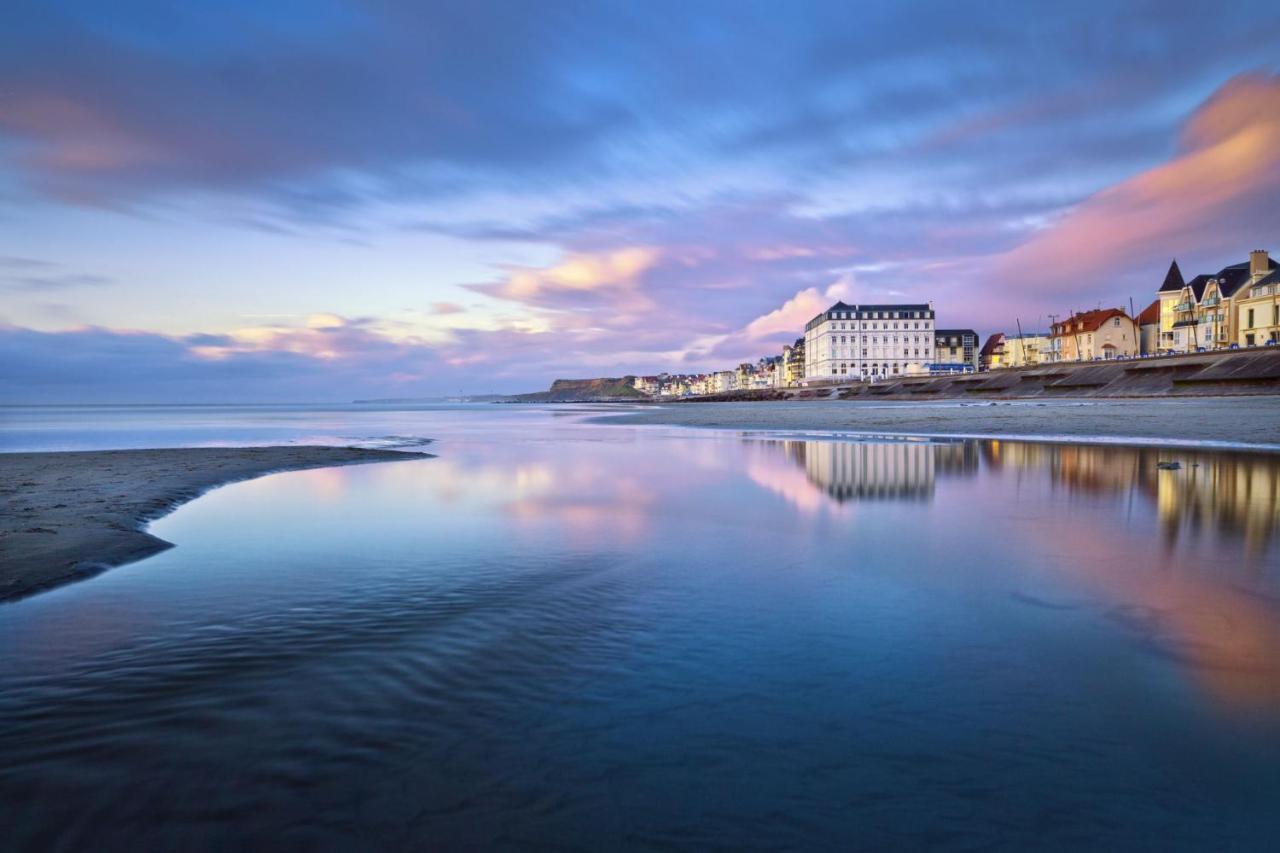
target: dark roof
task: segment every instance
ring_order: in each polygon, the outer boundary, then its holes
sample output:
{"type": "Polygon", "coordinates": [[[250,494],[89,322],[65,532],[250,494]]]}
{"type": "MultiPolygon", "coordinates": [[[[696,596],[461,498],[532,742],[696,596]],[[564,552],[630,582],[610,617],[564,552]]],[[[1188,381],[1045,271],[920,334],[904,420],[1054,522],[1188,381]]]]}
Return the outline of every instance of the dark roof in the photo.
{"type": "Polygon", "coordinates": [[[1163,283],[1159,289],[1160,292],[1175,291],[1181,290],[1185,285],[1184,279],[1175,259],[1171,264],[1163,283]]]}
{"type": "Polygon", "coordinates": [[[1000,346],[1005,341],[1005,335],[1002,333],[993,333],[985,342],[981,350],[981,355],[988,356],[1000,346]]]}
{"type": "MultiPolygon", "coordinates": [[[[1219,280],[1219,289],[1222,297],[1230,297],[1250,280],[1249,263],[1244,263],[1223,268],[1216,276],[1219,280]]],[[[1271,268],[1275,268],[1275,262],[1271,260],[1271,268]]]]}
{"type": "Polygon", "coordinates": [[[1200,274],[1185,285],[1190,287],[1197,301],[1202,299],[1207,282],[1214,276],[1206,274],[1200,274]]]}
{"type": "Polygon", "coordinates": [[[1280,284],[1280,268],[1277,268],[1253,284],[1254,287],[1263,285],[1280,284]]]}
{"type": "Polygon", "coordinates": [[[1150,325],[1159,323],[1160,315],[1160,303],[1158,298],[1145,308],[1138,316],[1137,321],[1139,325],[1150,325]]]}
{"type": "Polygon", "coordinates": [[[806,332],[830,317],[835,312],[844,312],[857,313],[874,311],[881,312],[910,312],[917,311],[932,315],[933,309],[927,304],[892,304],[852,305],[839,301],[810,320],[806,325],[806,332]]]}
{"type": "Polygon", "coordinates": [[[977,338],[977,333],[971,329],[935,329],[935,337],[952,336],[961,336],[968,335],[977,338]]]}

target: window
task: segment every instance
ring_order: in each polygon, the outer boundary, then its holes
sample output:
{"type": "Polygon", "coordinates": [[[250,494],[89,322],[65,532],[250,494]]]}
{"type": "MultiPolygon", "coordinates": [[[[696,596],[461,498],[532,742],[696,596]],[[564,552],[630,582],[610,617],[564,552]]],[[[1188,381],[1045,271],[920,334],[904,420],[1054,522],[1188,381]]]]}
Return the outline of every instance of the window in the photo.
{"type": "Polygon", "coordinates": [[[1254,309],[1250,308],[1247,313],[1248,322],[1247,323],[1247,328],[1253,328],[1255,324],[1254,319],[1255,313],[1254,309]]]}

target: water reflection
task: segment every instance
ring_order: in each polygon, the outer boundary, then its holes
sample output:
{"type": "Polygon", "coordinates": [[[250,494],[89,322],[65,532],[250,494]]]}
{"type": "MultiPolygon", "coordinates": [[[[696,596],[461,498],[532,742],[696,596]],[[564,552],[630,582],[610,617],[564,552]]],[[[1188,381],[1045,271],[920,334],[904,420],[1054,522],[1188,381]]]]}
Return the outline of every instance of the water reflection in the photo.
{"type": "Polygon", "coordinates": [[[433,460],[280,474],[216,490],[160,521],[154,531],[179,546],[144,562],[0,610],[0,787],[13,849],[488,848],[838,849],[972,846],[1131,849],[1174,835],[1189,849],[1266,849],[1280,827],[1280,579],[1276,566],[1276,457],[974,441],[743,439],[735,433],[572,428],[492,425],[442,437],[433,460]]]}
{"type": "Polygon", "coordinates": [[[909,441],[747,440],[765,447],[803,471],[809,494],[783,474],[752,468],[753,480],[788,495],[794,504],[812,510],[826,498],[838,504],[861,501],[933,499],[940,478],[976,476],[982,466],[1012,476],[1014,490],[1021,477],[1048,477],[1052,484],[1082,495],[1119,497],[1155,508],[1162,540],[1168,546],[1176,545],[1180,537],[1199,538],[1211,533],[1241,542],[1246,555],[1254,560],[1266,552],[1280,526],[1280,457],[1274,455],[1110,446],[1057,445],[995,440],[909,441]]]}
{"type": "Polygon", "coordinates": [[[978,453],[972,442],[931,443],[917,442],[882,443],[825,441],[785,440],[767,443],[777,448],[804,471],[809,482],[837,502],[860,500],[924,500],[934,495],[936,479],[940,476],[974,474],[978,469],[978,453]]]}
{"type": "Polygon", "coordinates": [[[1047,470],[1054,482],[1079,492],[1124,495],[1155,505],[1164,543],[1173,545],[1183,536],[1198,537],[1213,533],[1243,542],[1245,554],[1254,559],[1263,555],[1280,525],[1280,458],[1274,455],[1143,448],[1049,445],[994,440],[981,442],[983,459],[994,469],[1047,470]]]}

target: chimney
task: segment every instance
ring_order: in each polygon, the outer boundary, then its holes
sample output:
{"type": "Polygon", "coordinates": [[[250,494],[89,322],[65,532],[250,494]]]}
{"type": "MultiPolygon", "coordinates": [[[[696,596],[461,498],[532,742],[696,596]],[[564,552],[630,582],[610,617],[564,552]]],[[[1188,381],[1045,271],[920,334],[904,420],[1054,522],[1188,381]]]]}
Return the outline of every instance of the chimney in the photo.
{"type": "Polygon", "coordinates": [[[1250,254],[1250,267],[1249,265],[1250,276],[1254,278],[1263,276],[1269,271],[1270,263],[1268,251],[1259,249],[1260,250],[1253,250],[1250,254]]]}

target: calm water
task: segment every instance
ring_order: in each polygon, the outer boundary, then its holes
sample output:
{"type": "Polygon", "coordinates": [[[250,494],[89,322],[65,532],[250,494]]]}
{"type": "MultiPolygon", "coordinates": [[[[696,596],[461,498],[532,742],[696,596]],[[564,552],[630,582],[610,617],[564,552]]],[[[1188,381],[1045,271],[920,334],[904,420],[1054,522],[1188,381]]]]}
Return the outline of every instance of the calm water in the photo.
{"type": "Polygon", "coordinates": [[[8,449],[308,440],[396,444],[434,436],[437,459],[276,475],[219,489],[153,525],[177,549],[0,610],[0,849],[806,849],[913,848],[1273,849],[1280,813],[1280,457],[979,441],[843,441],[583,424],[580,411],[486,406],[394,411],[335,409],[8,410],[0,441],[8,449]]]}

